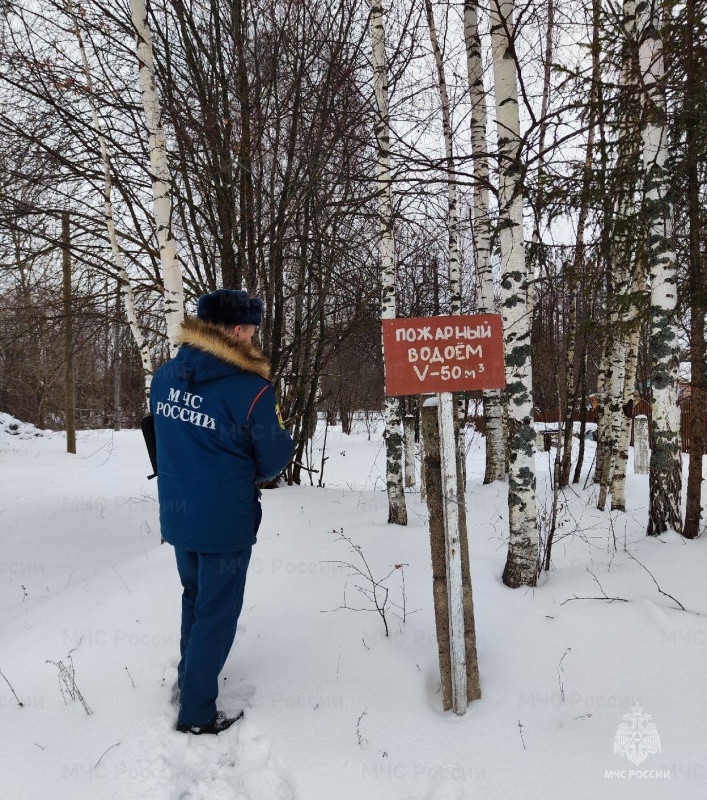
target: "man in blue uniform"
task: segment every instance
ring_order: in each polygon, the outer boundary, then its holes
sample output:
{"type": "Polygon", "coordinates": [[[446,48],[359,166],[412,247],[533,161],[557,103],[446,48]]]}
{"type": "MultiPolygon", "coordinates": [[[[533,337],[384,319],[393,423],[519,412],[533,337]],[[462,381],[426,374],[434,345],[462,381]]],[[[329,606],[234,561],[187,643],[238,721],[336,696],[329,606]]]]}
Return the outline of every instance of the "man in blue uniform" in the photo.
{"type": "Polygon", "coordinates": [[[276,477],[287,466],[294,444],[281,419],[273,386],[269,380],[269,362],[251,341],[262,315],[262,301],[239,290],[221,289],[198,299],[197,318],[184,320],[178,355],[161,366],[153,378],[150,403],[155,425],[161,530],[163,538],[174,546],[178,570],[183,588],[178,695],[180,703],[177,730],[197,734],[220,733],[236,721],[217,711],[218,677],[233,643],[244,594],[246,573],[262,514],[257,483],[276,477]]]}

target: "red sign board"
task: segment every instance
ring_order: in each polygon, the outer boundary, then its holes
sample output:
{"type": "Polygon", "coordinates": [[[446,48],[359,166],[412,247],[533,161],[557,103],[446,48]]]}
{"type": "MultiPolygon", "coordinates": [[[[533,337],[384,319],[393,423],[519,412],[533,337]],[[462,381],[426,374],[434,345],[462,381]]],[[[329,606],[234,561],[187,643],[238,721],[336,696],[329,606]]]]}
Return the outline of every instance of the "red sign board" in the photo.
{"type": "Polygon", "coordinates": [[[386,385],[386,396],[411,395],[484,389],[500,389],[505,387],[504,353],[501,315],[495,314],[460,316],[444,316],[383,320],[383,331],[386,385]]]}

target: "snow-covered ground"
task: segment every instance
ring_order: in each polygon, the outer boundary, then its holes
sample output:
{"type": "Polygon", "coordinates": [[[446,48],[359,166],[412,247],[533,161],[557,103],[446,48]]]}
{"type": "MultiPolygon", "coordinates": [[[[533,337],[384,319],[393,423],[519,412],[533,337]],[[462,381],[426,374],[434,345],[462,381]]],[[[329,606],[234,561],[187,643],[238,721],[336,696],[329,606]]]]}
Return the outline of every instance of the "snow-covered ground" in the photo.
{"type": "MultiPolygon", "coordinates": [[[[519,795],[532,800],[601,800],[615,798],[703,800],[707,795],[707,588],[707,536],[692,543],[674,535],[645,539],[647,476],[628,475],[626,514],[597,512],[594,487],[575,486],[565,493],[551,572],[535,591],[509,590],[499,581],[506,555],[506,485],[483,486],[483,438],[470,435],[467,505],[482,697],[461,718],[441,711],[426,510],[417,493],[408,494],[410,526],[388,527],[380,429],[369,440],[363,425],[351,436],[329,429],[324,489],[308,486],[284,488],[264,493],[264,521],[252,562],[238,637],[222,677],[221,708],[245,708],[245,720],[218,737],[190,737],[174,732],[175,708],[169,703],[178,655],[180,590],[171,546],[160,544],[155,486],[139,431],[78,433],[78,455],[66,455],[61,434],[37,436],[29,427],[14,435],[4,414],[0,436],[0,669],[24,705],[20,708],[7,682],[0,677],[0,796],[20,800],[135,798],[162,800],[500,800],[519,795]],[[388,577],[390,638],[375,611],[335,610],[343,604],[366,607],[356,582],[336,561],[359,561],[342,534],[360,547],[376,578],[404,563],[406,620],[402,623],[402,570],[388,577]],[[613,751],[617,729],[638,704],[651,716],[661,747],[637,765],[613,751]],[[92,713],[60,687],[59,666],[74,670],[74,683],[92,713]]],[[[548,454],[537,454],[540,514],[547,515],[548,454]]],[[[585,475],[594,454],[594,443],[587,442],[585,475]]],[[[321,434],[313,452],[319,467],[321,434]]]]}

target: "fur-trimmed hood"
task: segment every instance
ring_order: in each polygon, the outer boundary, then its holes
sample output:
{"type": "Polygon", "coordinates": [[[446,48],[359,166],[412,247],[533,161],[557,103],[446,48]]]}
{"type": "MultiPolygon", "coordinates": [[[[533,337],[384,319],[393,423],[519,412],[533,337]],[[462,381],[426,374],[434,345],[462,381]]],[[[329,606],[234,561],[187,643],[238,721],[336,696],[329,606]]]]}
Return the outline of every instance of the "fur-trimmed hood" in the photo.
{"type": "Polygon", "coordinates": [[[245,371],[257,374],[269,380],[270,376],[270,363],[260,350],[253,344],[235,339],[227,334],[221,327],[197,318],[185,318],[182,324],[182,329],[178,339],[178,343],[192,347],[213,356],[221,361],[245,371]]]}

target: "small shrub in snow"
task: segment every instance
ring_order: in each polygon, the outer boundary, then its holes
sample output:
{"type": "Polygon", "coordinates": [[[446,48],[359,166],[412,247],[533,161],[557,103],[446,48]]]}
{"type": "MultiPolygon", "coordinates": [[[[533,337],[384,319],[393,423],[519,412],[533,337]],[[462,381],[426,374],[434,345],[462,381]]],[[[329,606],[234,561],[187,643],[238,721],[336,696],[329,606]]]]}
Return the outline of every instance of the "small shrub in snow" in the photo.
{"type": "Polygon", "coordinates": [[[87,715],[91,715],[92,711],[86,701],[76,684],[75,677],[75,670],[70,653],[68,657],[69,664],[68,668],[62,661],[56,662],[48,659],[45,663],[53,664],[58,669],[59,685],[65,704],[68,704],[66,698],[67,693],[72,700],[78,699],[81,703],[87,715]]]}
{"type": "Polygon", "coordinates": [[[389,572],[382,578],[376,580],[360,546],[355,544],[350,537],[344,535],[343,528],[339,532],[339,541],[344,541],[348,544],[351,551],[356,554],[362,563],[362,566],[347,561],[332,561],[324,563],[333,563],[343,568],[350,570],[349,574],[361,578],[364,585],[355,584],[354,588],[359,592],[371,603],[373,607],[363,608],[358,608],[348,605],[345,585],[342,605],[332,610],[374,611],[378,613],[383,623],[386,637],[390,636],[387,615],[390,605],[402,611],[403,616],[396,615],[405,623],[408,616],[413,612],[407,611],[406,604],[404,569],[407,565],[401,563],[393,565],[389,572]],[[390,576],[399,569],[402,577],[402,604],[397,604],[390,601],[389,590],[385,583],[390,576]]]}

